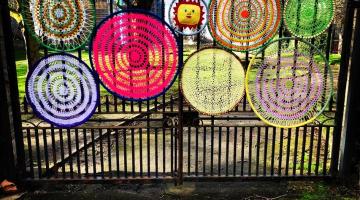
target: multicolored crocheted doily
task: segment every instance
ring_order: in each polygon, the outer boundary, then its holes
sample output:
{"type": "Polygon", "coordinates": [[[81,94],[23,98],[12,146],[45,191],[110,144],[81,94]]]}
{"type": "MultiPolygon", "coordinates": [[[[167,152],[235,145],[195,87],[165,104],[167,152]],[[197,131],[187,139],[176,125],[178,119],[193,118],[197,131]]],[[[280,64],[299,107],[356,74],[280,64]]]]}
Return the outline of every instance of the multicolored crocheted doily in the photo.
{"type": "Polygon", "coordinates": [[[285,6],[284,13],[284,20],[286,25],[288,29],[294,36],[306,38],[311,38],[316,36],[324,32],[331,24],[334,17],[335,7],[334,1],[332,0],[288,0],[285,6]]]}
{"type": "Polygon", "coordinates": [[[92,0],[22,0],[22,15],[27,29],[36,39],[39,43],[48,48],[53,50],[68,51],[72,51],[82,47],[87,43],[96,24],[94,4],[92,0]]]}
{"type": "Polygon", "coordinates": [[[205,29],[207,22],[207,18],[208,12],[206,3],[202,0],[174,0],[171,4],[169,10],[169,20],[170,24],[175,30],[177,32],[184,35],[194,35],[199,33],[205,29]]]}
{"type": "Polygon", "coordinates": [[[34,66],[33,70],[29,72],[26,83],[26,94],[27,100],[36,114],[41,118],[48,122],[57,126],[67,128],[79,125],[87,121],[95,111],[99,97],[99,89],[93,74],[89,67],[84,62],[69,54],[52,54],[43,58],[34,66]]]}
{"type": "Polygon", "coordinates": [[[237,1],[233,0],[211,0],[209,10],[209,29],[211,34],[218,44],[235,51],[250,51],[261,47],[268,42],[275,36],[280,25],[281,17],[281,5],[280,0],[270,0],[266,1],[260,0],[255,0],[251,1],[247,0],[241,0],[237,1]]]}
{"type": "Polygon", "coordinates": [[[205,48],[192,54],[185,62],[181,75],[181,88],[185,98],[195,109],[201,113],[209,115],[217,115],[225,113],[231,110],[240,102],[244,95],[244,87],[245,73],[239,58],[231,52],[218,48],[205,48]]]}
{"type": "Polygon", "coordinates": [[[247,95],[250,105],[257,115],[266,123],[276,127],[287,128],[302,126],[312,121],[323,112],[329,101],[332,96],[333,79],[331,70],[326,59],[316,47],[305,41],[291,38],[284,38],[273,42],[257,53],[252,60],[249,66],[246,77],[246,87],[247,95]]]}
{"type": "Polygon", "coordinates": [[[90,56],[93,68],[97,72],[102,83],[110,92],[121,98],[132,100],[146,100],[157,97],[165,92],[173,83],[177,75],[179,68],[179,53],[177,40],[173,31],[163,20],[152,14],[142,11],[130,11],[128,10],[115,13],[109,16],[98,25],[97,31],[92,40],[90,56]]]}

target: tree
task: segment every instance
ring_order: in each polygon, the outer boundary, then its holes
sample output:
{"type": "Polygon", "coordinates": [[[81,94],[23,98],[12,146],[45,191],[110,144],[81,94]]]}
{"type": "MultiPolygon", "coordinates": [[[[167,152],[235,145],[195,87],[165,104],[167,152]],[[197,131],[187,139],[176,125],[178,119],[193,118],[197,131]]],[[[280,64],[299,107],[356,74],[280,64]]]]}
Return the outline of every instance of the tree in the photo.
{"type": "Polygon", "coordinates": [[[139,8],[147,10],[150,10],[154,1],[155,0],[124,0],[124,1],[127,5],[128,7],[133,8],[139,8]]]}
{"type": "Polygon", "coordinates": [[[343,32],[344,16],[345,16],[344,14],[346,10],[345,9],[345,0],[334,0],[335,6],[335,10],[334,25],[335,23],[337,30],[338,28],[339,44],[338,48],[340,52],[342,48],[342,43],[343,39],[342,36],[343,32]]]}
{"type": "MultiPolygon", "coordinates": [[[[22,32],[26,48],[26,52],[28,61],[29,68],[35,64],[40,58],[40,52],[39,54],[40,47],[39,43],[31,36],[29,35],[28,31],[24,28],[22,28],[22,32]]],[[[9,0],[9,7],[10,11],[16,14],[16,15],[21,16],[20,12],[20,8],[18,0],[9,0]]],[[[22,24],[22,27],[24,27],[23,21],[22,19],[17,22],[22,24]]]]}

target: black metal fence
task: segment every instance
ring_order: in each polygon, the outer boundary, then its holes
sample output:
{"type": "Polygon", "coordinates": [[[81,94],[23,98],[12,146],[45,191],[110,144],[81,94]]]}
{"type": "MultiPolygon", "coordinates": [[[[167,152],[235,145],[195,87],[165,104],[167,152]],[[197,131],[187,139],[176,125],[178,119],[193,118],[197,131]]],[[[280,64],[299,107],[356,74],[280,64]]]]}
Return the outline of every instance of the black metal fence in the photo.
{"type": "MultiPolygon", "coordinates": [[[[333,99],[323,115],[313,123],[303,127],[288,129],[282,129],[268,126],[259,120],[244,99],[231,113],[220,116],[208,116],[200,115],[185,102],[176,83],[168,93],[153,100],[142,102],[132,102],[119,99],[113,96],[103,96],[94,117],[82,126],[70,129],[60,129],[52,126],[36,118],[24,99],[21,106],[22,126],[22,136],[18,137],[25,144],[23,149],[17,149],[25,154],[25,159],[19,162],[25,166],[24,173],[24,179],[28,181],[50,180],[61,181],[113,181],[120,182],[135,181],[144,182],[148,181],[195,180],[235,180],[269,178],[324,178],[334,174],[337,170],[339,152],[340,130],[335,124],[335,120],[342,116],[342,112],[336,112],[336,98],[333,99]]],[[[329,59],[332,47],[333,32],[335,27],[331,26],[325,36],[325,43],[320,43],[325,55],[329,59]]],[[[161,16],[165,16],[164,1],[159,1],[154,8],[161,16]]],[[[247,53],[241,55],[242,61],[248,65],[251,55],[247,53]]],[[[192,46],[193,50],[201,48],[204,44],[197,35],[197,46],[192,46]]],[[[111,0],[109,5],[110,13],[115,10],[115,3],[111,0]]],[[[336,94],[341,95],[345,94],[345,88],[339,88],[336,94]]],[[[279,29],[279,37],[283,36],[284,25],[279,29]]],[[[311,43],[319,45],[320,40],[310,39],[311,43]]],[[[79,58],[85,50],[83,49],[78,51],[79,58]]]]}

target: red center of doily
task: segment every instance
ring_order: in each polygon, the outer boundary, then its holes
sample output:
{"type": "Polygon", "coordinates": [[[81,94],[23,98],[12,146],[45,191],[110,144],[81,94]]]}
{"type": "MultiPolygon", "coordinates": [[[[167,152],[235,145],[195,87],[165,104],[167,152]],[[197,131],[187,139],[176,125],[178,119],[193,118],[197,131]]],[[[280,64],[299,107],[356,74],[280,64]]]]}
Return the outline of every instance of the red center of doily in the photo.
{"type": "Polygon", "coordinates": [[[244,18],[248,18],[250,14],[248,10],[244,10],[242,11],[241,12],[241,16],[244,18]]]}

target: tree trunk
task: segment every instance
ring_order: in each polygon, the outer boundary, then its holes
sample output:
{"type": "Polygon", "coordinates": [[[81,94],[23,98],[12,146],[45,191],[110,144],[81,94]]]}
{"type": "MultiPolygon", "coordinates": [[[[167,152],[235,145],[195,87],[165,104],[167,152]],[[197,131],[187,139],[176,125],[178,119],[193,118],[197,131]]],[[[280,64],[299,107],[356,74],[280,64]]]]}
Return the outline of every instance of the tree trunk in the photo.
{"type": "Polygon", "coordinates": [[[29,71],[40,58],[40,46],[38,42],[31,36],[29,34],[27,30],[25,29],[24,33],[26,46],[26,51],[28,62],[28,66],[29,71]]]}
{"type": "Polygon", "coordinates": [[[155,0],[125,0],[125,4],[126,3],[128,7],[133,8],[137,8],[146,10],[150,10],[154,1],[155,0]]]}

